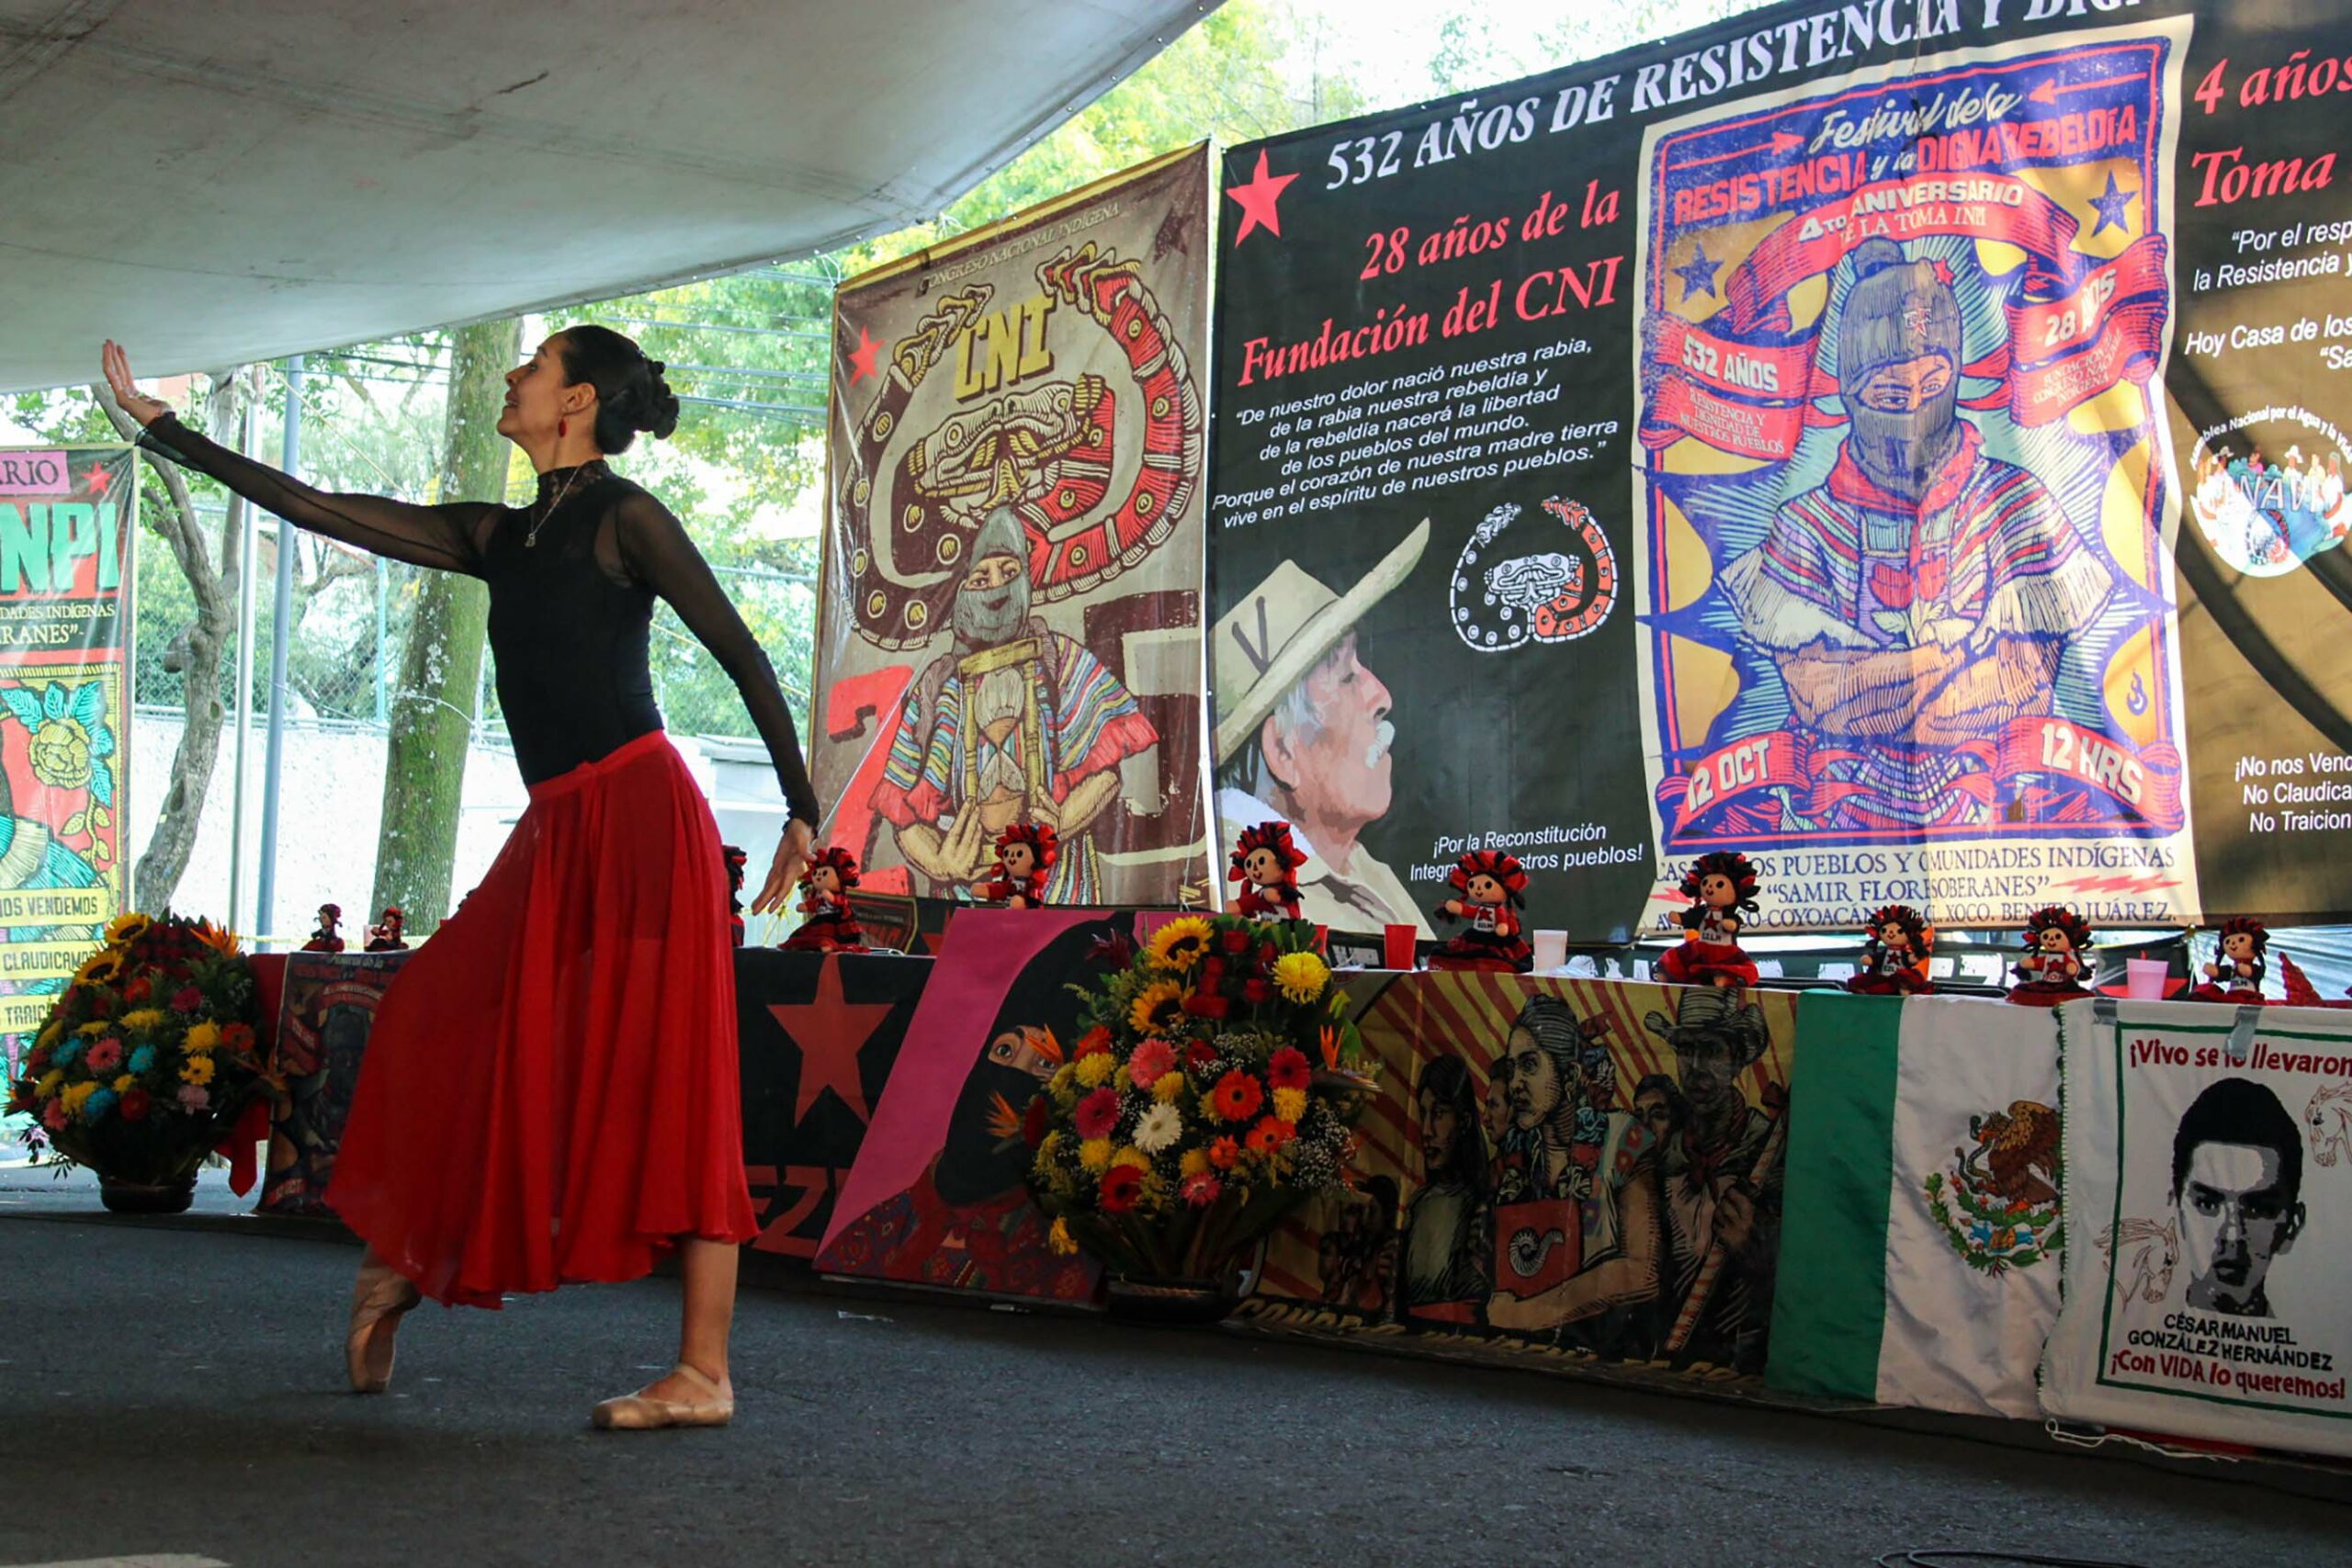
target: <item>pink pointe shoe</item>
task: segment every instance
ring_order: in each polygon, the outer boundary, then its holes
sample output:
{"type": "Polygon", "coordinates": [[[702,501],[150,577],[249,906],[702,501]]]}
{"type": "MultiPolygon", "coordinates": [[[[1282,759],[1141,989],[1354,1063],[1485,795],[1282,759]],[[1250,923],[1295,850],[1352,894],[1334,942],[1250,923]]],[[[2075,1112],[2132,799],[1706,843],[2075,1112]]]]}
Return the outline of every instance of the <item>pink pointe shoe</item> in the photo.
{"type": "Polygon", "coordinates": [[[729,1424],[733,1411],[732,1391],[717,1383],[693,1367],[681,1363],[671,1373],[697,1391],[699,1397],[686,1403],[653,1397],[646,1390],[602,1402],[594,1407],[591,1419],[596,1428],[638,1430],[685,1427],[718,1427],[729,1424]]]}
{"type": "Polygon", "coordinates": [[[399,1319],[422,1300],[418,1287],[379,1259],[364,1264],[355,1283],[346,1344],[346,1362],[351,1389],[356,1393],[381,1393],[388,1388],[393,1368],[399,1319]]]}

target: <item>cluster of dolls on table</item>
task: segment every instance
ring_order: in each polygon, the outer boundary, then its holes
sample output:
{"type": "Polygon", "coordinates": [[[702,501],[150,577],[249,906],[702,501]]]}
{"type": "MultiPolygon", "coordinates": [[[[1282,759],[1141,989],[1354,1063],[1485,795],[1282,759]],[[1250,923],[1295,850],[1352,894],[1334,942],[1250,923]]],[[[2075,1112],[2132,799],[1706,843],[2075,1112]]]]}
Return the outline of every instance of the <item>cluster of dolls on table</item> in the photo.
{"type": "MultiPolygon", "coordinates": [[[[377,924],[365,928],[365,953],[408,951],[409,945],[404,939],[404,913],[398,906],[387,906],[377,924]]],[[[347,944],[341,933],[343,915],[339,906],[329,902],[318,908],[316,928],[300,951],[317,953],[338,953],[345,952],[347,944]]]]}
{"type": "MultiPolygon", "coordinates": [[[[858,953],[870,951],[865,935],[854,916],[847,894],[859,885],[860,866],[854,854],[837,845],[814,852],[800,877],[802,924],[779,945],[786,950],[858,953]]],[[[989,879],[978,887],[983,902],[1014,908],[1044,908],[1045,890],[1059,854],[1056,831],[1046,825],[1023,822],[1007,826],[996,843],[998,860],[989,879]]],[[[741,871],[730,851],[730,872],[740,891],[741,871]]]]}
{"type": "MultiPolygon", "coordinates": [[[[1679,985],[1746,987],[1758,979],[1757,964],[1738,945],[1743,926],[1757,912],[1759,874],[1753,862],[1734,852],[1700,855],[1679,886],[1689,906],[1679,918],[1685,935],[1656,965],[1661,979],[1679,985]]],[[[1521,919],[1529,877],[1521,861],[1504,851],[1474,851],[1462,855],[1449,876],[1450,896],[1434,907],[1432,916],[1458,929],[1428,959],[1431,970],[1532,972],[1533,953],[1521,919]]],[[[2006,994],[2013,1004],[2051,1007],[2089,994],[2095,933],[2085,916],[2055,904],[2035,910],[2025,922],[2022,956],[2012,968],[2018,983],[2006,994]]],[[[1871,915],[1860,960],[1844,988],[1858,995],[1931,994],[1935,929],[1921,910],[1890,904],[1871,915]]],[[[1244,830],[1231,857],[1227,878],[1238,886],[1234,908],[1247,919],[1295,920],[1301,917],[1296,872],[1306,862],[1287,823],[1271,820],[1244,830]]],[[[854,854],[839,847],[819,851],[801,875],[803,924],[781,945],[793,950],[865,952],[867,943],[846,898],[860,878],[854,854]]],[[[978,887],[984,901],[1015,908],[1039,908],[1058,852],[1055,831],[1042,825],[1017,822],[1000,835],[992,877],[978,887]]],[[[2237,1003],[2261,1002],[2269,937],[2261,921],[2241,917],[2224,924],[2216,962],[2203,965],[2204,982],[2188,992],[2188,999],[2237,1003]]],[[[735,888],[741,886],[743,854],[729,847],[728,859],[735,888]]]]}

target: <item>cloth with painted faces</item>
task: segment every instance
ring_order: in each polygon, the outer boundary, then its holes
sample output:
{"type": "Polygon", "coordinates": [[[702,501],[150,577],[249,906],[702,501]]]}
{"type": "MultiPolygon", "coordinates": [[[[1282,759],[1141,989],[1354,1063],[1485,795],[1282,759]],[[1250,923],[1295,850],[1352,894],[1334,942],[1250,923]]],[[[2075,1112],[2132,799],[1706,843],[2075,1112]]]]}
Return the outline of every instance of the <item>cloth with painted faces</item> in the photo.
{"type": "Polygon", "coordinates": [[[2267,1317],[2273,1315],[2266,1286],[2273,1263],[2290,1250],[2306,1218],[2300,1194],[2302,1167],[2301,1128],[2271,1089],[2250,1079],[2231,1077],[2209,1085],[2185,1113],[2175,1134],[2173,1184],[2188,1306],[2229,1316],[2267,1317]]]}

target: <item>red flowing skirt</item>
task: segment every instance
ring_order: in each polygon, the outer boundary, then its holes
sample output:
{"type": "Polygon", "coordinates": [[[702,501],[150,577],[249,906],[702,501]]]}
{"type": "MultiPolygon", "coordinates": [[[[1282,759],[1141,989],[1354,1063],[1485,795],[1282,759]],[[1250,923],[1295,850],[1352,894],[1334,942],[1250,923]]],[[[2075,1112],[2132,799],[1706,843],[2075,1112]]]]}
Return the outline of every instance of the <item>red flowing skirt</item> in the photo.
{"type": "Polygon", "coordinates": [[[741,1162],[741,1097],[726,869],[713,815],[683,761],[659,730],[530,790],[530,803],[484,880],[404,967],[385,997],[368,1044],[327,1199],[346,1224],[427,1295],[447,1303],[496,1307],[503,1293],[548,1291],[565,1281],[620,1281],[643,1277],[682,1235],[741,1244],[758,1234],[741,1162]]]}

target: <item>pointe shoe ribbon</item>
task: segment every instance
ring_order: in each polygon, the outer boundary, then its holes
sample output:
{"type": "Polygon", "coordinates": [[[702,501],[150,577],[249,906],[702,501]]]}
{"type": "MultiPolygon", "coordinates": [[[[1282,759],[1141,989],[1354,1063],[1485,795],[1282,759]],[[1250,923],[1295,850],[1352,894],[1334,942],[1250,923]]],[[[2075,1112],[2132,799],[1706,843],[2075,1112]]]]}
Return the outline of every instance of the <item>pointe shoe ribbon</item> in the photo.
{"type": "Polygon", "coordinates": [[[692,1366],[680,1363],[672,1373],[705,1393],[705,1396],[686,1403],[652,1397],[646,1390],[602,1402],[594,1407],[592,1417],[594,1427],[605,1429],[651,1429],[680,1427],[713,1427],[728,1425],[734,1410],[731,1394],[692,1366]]]}
{"type": "Polygon", "coordinates": [[[385,1262],[364,1265],[355,1284],[346,1344],[346,1367],[353,1393],[379,1394],[389,1387],[397,1346],[393,1337],[399,1317],[415,1306],[422,1298],[417,1287],[385,1262]]]}

